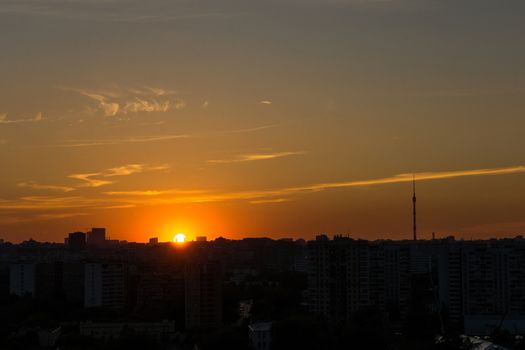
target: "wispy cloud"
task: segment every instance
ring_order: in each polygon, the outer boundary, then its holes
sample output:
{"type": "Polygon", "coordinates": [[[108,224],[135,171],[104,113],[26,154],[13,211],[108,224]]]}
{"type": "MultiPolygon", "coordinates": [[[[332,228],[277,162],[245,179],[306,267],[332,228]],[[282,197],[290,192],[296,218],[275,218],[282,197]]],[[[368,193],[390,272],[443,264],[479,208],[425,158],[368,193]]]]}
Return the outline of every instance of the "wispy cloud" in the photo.
{"type": "Polygon", "coordinates": [[[247,162],[263,160],[267,160],[297,155],[306,154],[303,151],[299,152],[283,152],[267,153],[247,154],[235,156],[234,158],[228,159],[222,159],[208,160],[209,163],[217,163],[219,164],[228,163],[247,162]]]}
{"type": "Polygon", "coordinates": [[[108,97],[100,94],[86,92],[82,90],[81,94],[93,100],[98,103],[98,108],[102,111],[105,116],[114,116],[119,112],[120,108],[120,104],[116,102],[112,102],[108,101],[108,97]]]}
{"type": "Polygon", "coordinates": [[[18,213],[18,215],[12,215],[0,217],[0,224],[14,224],[23,222],[27,223],[29,221],[39,221],[52,220],[63,219],[80,216],[84,216],[89,215],[89,213],[81,212],[58,212],[53,211],[45,213],[33,213],[29,212],[23,213],[18,213]]]}
{"type": "Polygon", "coordinates": [[[89,106],[88,111],[100,112],[104,115],[110,117],[119,114],[137,113],[142,112],[148,113],[159,112],[167,112],[173,107],[177,110],[183,110],[186,106],[186,102],[180,97],[176,98],[172,96],[178,92],[167,89],[154,87],[134,88],[124,88],[102,91],[92,91],[74,88],[60,87],[63,89],[76,92],[88,98],[97,104],[94,109],[89,106]]]}
{"type": "MultiPolygon", "coordinates": [[[[143,191],[128,191],[125,195],[141,197],[147,192],[149,197],[159,197],[154,199],[149,199],[145,201],[139,198],[135,199],[127,199],[128,202],[136,204],[160,205],[182,203],[195,203],[218,202],[242,200],[246,200],[255,204],[260,204],[269,201],[279,201],[288,200],[290,196],[305,193],[311,193],[334,189],[339,189],[411,182],[414,174],[417,181],[442,180],[462,177],[481,176],[489,176],[515,174],[525,173],[525,166],[513,166],[515,167],[493,168],[455,171],[431,172],[425,172],[413,174],[401,174],[389,177],[341,182],[336,182],[320,183],[302,186],[281,188],[264,190],[256,190],[232,192],[196,191],[193,193],[170,196],[173,192],[169,190],[157,191],[153,190],[143,191]]],[[[119,192],[105,193],[118,196],[124,194],[119,192]]]]}
{"type": "Polygon", "coordinates": [[[177,110],[181,110],[185,108],[186,106],[186,102],[184,100],[180,99],[176,99],[174,103],[175,109],[177,110]]]}
{"type": "MultiPolygon", "coordinates": [[[[80,209],[85,212],[102,208],[125,208],[135,206],[148,206],[182,204],[239,201],[246,201],[252,204],[279,203],[292,200],[294,195],[312,193],[333,189],[338,189],[410,182],[413,174],[400,174],[389,177],[342,182],[337,182],[314,184],[303,186],[270,189],[227,192],[220,192],[208,190],[182,190],[178,189],[156,190],[136,190],[104,192],[106,196],[102,197],[88,198],[80,196],[27,196],[12,200],[0,199],[0,210],[37,210],[47,212],[51,210],[70,209],[80,209]]],[[[525,166],[452,171],[415,173],[417,181],[440,180],[476,176],[493,176],[525,173],[525,166]]]]}
{"type": "Polygon", "coordinates": [[[126,176],[138,173],[142,173],[148,171],[160,171],[169,169],[170,167],[168,164],[156,165],[155,166],[143,164],[130,164],[126,165],[110,168],[104,171],[88,173],[72,174],[67,177],[86,182],[79,187],[99,187],[107,185],[114,183],[114,180],[106,180],[102,178],[105,178],[119,176],[126,176]]]}
{"type": "Polygon", "coordinates": [[[167,170],[171,167],[167,164],[158,165],[154,166],[142,164],[131,164],[127,165],[111,168],[107,170],[103,175],[107,177],[116,176],[125,176],[146,171],[158,171],[167,170]]]}
{"type": "Polygon", "coordinates": [[[77,173],[68,175],[68,178],[77,180],[82,182],[81,184],[74,186],[40,184],[34,181],[19,182],[17,186],[21,188],[28,188],[36,190],[42,190],[64,192],[70,192],[80,188],[95,188],[108,185],[115,183],[115,180],[110,180],[107,178],[122,176],[126,176],[138,173],[153,171],[162,171],[171,168],[168,164],[153,165],[141,164],[129,164],[110,168],[103,171],[84,173],[77,173]]]}
{"type": "Polygon", "coordinates": [[[273,123],[275,124],[271,124],[259,126],[248,128],[236,129],[232,130],[228,130],[223,133],[247,133],[260,131],[275,128],[282,124],[278,123],[273,123]]]}
{"type": "Polygon", "coordinates": [[[341,188],[360,187],[387,184],[411,182],[414,176],[417,181],[448,179],[461,177],[476,176],[499,175],[525,173],[525,166],[515,166],[513,167],[494,168],[453,171],[431,172],[424,172],[412,174],[411,173],[395,175],[396,176],[374,179],[343,182],[323,183],[284,189],[285,192],[310,192],[341,188]]]}
{"type": "Polygon", "coordinates": [[[79,212],[81,213],[76,213],[72,212],[74,213],[52,213],[38,214],[35,218],[35,219],[40,220],[51,220],[62,219],[80,216],[85,216],[90,214],[88,213],[79,212]]]}
{"type": "Polygon", "coordinates": [[[203,194],[208,191],[202,190],[194,190],[172,189],[167,190],[141,190],[119,191],[108,191],[103,194],[114,196],[130,196],[134,197],[149,196],[159,196],[172,194],[185,195],[190,195],[203,194]]]}
{"type": "Polygon", "coordinates": [[[38,112],[33,118],[21,119],[8,119],[8,114],[6,113],[0,114],[0,124],[11,124],[26,123],[39,122],[43,120],[43,114],[42,112],[38,112]]]}
{"type": "Polygon", "coordinates": [[[126,165],[112,168],[108,169],[106,174],[104,175],[107,176],[124,176],[142,172],[144,169],[144,164],[128,164],[130,165],[126,165]]]}
{"type": "Polygon", "coordinates": [[[105,206],[104,209],[127,209],[136,207],[136,205],[132,204],[123,204],[119,205],[115,205],[105,206]]]}
{"type": "MultiPolygon", "coordinates": [[[[67,148],[90,147],[136,143],[144,143],[175,140],[178,139],[199,138],[217,136],[231,134],[236,134],[256,132],[277,127],[281,124],[272,124],[268,125],[264,125],[250,128],[227,130],[224,130],[191,134],[154,135],[148,136],[139,136],[124,138],[94,139],[67,140],[62,143],[47,146],[48,147],[67,148]]],[[[47,147],[45,146],[39,146],[42,147],[47,147]]]]}
{"type": "Polygon", "coordinates": [[[157,196],[162,195],[166,193],[166,191],[150,190],[133,190],[131,191],[112,191],[104,192],[105,194],[115,196],[139,196],[137,197],[146,196],[157,196]]]}
{"type": "Polygon", "coordinates": [[[141,88],[129,88],[129,91],[133,93],[138,95],[142,95],[151,96],[151,95],[158,96],[162,96],[175,95],[179,93],[177,90],[163,88],[157,87],[145,86],[141,88]]]}
{"type": "Polygon", "coordinates": [[[268,100],[261,100],[259,103],[259,104],[264,105],[271,105],[272,103],[272,101],[268,100]]]}
{"type": "MultiPolygon", "coordinates": [[[[134,100],[126,102],[123,108],[124,113],[149,112],[167,112],[170,108],[170,101],[159,102],[155,100],[148,101],[143,99],[135,98],[134,100]]],[[[176,109],[181,109],[177,107],[178,105],[176,104],[176,109]]]]}
{"type": "Polygon", "coordinates": [[[277,203],[281,203],[290,201],[290,199],[288,198],[276,198],[275,199],[271,199],[253,200],[248,202],[251,204],[262,204],[277,203]]]}
{"type": "Polygon", "coordinates": [[[70,178],[86,182],[84,184],[79,186],[80,187],[98,187],[111,184],[114,182],[112,181],[104,180],[93,178],[93,177],[102,175],[102,173],[86,173],[82,174],[74,174],[67,176],[70,178]]]}
{"type": "Polygon", "coordinates": [[[48,147],[53,147],[66,148],[70,147],[74,148],[79,147],[88,147],[99,146],[114,145],[136,143],[145,143],[189,138],[192,135],[184,134],[177,134],[173,135],[162,135],[144,136],[140,136],[125,138],[103,139],[72,140],[69,140],[64,143],[52,145],[48,147]]]}
{"type": "Polygon", "coordinates": [[[5,210],[51,210],[60,209],[83,208],[91,207],[95,205],[100,205],[101,200],[84,198],[80,196],[70,196],[66,197],[60,196],[57,197],[53,196],[25,196],[15,200],[10,200],[0,199],[0,209],[5,210]]]}
{"type": "Polygon", "coordinates": [[[29,188],[39,190],[46,190],[62,192],[70,192],[75,190],[75,187],[56,185],[51,185],[41,184],[31,181],[27,181],[29,182],[21,182],[17,184],[18,187],[23,188],[29,188]]]}

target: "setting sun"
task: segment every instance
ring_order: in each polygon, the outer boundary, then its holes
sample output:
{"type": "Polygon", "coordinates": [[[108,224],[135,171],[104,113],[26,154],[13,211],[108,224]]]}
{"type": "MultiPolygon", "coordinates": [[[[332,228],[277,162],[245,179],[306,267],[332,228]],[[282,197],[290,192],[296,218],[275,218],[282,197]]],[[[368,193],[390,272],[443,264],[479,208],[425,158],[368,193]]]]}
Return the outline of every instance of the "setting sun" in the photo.
{"type": "Polygon", "coordinates": [[[183,233],[177,233],[173,238],[173,242],[178,243],[184,243],[186,239],[186,235],[183,233]]]}

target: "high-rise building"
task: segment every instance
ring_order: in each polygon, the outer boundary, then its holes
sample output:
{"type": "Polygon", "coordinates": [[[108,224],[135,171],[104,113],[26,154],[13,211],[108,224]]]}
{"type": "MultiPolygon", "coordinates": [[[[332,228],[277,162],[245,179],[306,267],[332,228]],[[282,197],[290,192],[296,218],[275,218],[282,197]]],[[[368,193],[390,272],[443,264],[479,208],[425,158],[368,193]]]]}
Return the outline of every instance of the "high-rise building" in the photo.
{"type": "Polygon", "coordinates": [[[441,305],[446,307],[449,318],[454,321],[460,321],[463,315],[462,300],[463,295],[462,290],[462,251],[461,244],[451,239],[448,242],[446,241],[437,248],[438,274],[437,280],[438,288],[438,294],[441,305]]]}
{"type": "Polygon", "coordinates": [[[82,251],[86,249],[86,234],[82,232],[73,232],[75,233],[70,233],[68,236],[67,242],[69,249],[70,250],[76,252],[82,251]]]}
{"type": "Polygon", "coordinates": [[[271,343],[272,341],[271,333],[272,323],[268,322],[259,322],[261,323],[250,324],[248,327],[248,333],[249,339],[252,349],[257,350],[269,350],[273,347],[271,343]]]}
{"type": "Polygon", "coordinates": [[[84,277],[85,282],[84,287],[84,307],[98,307],[102,306],[119,308],[124,307],[126,296],[127,269],[125,264],[121,263],[86,263],[84,277]]]}
{"type": "Polygon", "coordinates": [[[186,264],[185,271],[185,319],[187,328],[207,328],[220,326],[222,323],[222,270],[220,262],[216,260],[211,260],[204,258],[196,258],[186,264]]]}
{"type": "Polygon", "coordinates": [[[410,247],[405,244],[400,244],[397,242],[383,242],[381,244],[384,251],[384,270],[385,302],[388,310],[396,314],[391,316],[404,317],[408,309],[410,298],[410,290],[411,286],[410,273],[410,247]]]}
{"type": "Polygon", "coordinates": [[[92,230],[88,232],[87,239],[87,245],[93,247],[99,247],[103,246],[106,242],[106,229],[104,228],[92,228],[92,230]]]}
{"type": "Polygon", "coordinates": [[[523,255],[520,260],[515,247],[503,246],[486,242],[481,242],[463,247],[462,251],[462,278],[463,300],[463,311],[465,315],[503,315],[521,313],[525,312],[525,292],[523,280],[525,268],[515,263],[523,260],[523,255]]]}
{"type": "MultiPolygon", "coordinates": [[[[325,235],[317,237],[315,241],[308,242],[308,290],[307,294],[309,308],[314,313],[323,315],[331,319],[341,321],[348,320],[353,313],[372,307],[393,312],[400,317],[406,315],[411,298],[412,278],[414,266],[418,267],[418,273],[425,266],[424,273],[428,274],[429,258],[426,254],[414,254],[412,247],[413,243],[404,242],[355,240],[347,237],[336,236],[331,241],[325,235]]],[[[422,279],[425,283],[424,288],[428,290],[430,279],[425,275],[422,279]]]]}
{"type": "Polygon", "coordinates": [[[310,309],[313,313],[320,314],[335,320],[347,320],[352,313],[370,306],[384,307],[386,302],[385,291],[385,253],[381,246],[370,245],[368,241],[356,240],[336,235],[332,241],[323,235],[317,237],[315,241],[308,242],[308,302],[310,309]]]}
{"type": "Polygon", "coordinates": [[[325,236],[318,236],[316,240],[308,242],[308,302],[311,311],[336,320],[344,320],[356,311],[372,306],[395,312],[402,318],[407,315],[408,309],[422,307],[437,313],[442,321],[446,317],[457,324],[464,320],[466,329],[473,329],[484,324],[500,324],[504,319],[525,320],[525,242],[522,238],[481,241],[455,241],[453,237],[438,240],[382,241],[371,242],[335,236],[331,241],[325,236]]]}
{"type": "Polygon", "coordinates": [[[83,261],[70,261],[62,264],[62,289],[65,297],[69,302],[81,305],[84,303],[85,287],[85,267],[83,261]]]}
{"type": "Polygon", "coordinates": [[[35,296],[36,292],[36,265],[32,263],[16,263],[10,265],[9,284],[9,288],[10,294],[21,296],[35,296]]]}
{"type": "Polygon", "coordinates": [[[153,272],[148,270],[141,274],[140,275],[137,285],[137,305],[143,306],[168,304],[171,305],[184,305],[184,279],[182,275],[180,275],[168,272],[153,272]]]}
{"type": "Polygon", "coordinates": [[[323,235],[318,235],[315,241],[308,242],[308,253],[307,257],[308,265],[308,303],[310,311],[316,314],[323,315],[329,318],[331,311],[330,305],[331,301],[331,244],[327,236],[323,235]]]}

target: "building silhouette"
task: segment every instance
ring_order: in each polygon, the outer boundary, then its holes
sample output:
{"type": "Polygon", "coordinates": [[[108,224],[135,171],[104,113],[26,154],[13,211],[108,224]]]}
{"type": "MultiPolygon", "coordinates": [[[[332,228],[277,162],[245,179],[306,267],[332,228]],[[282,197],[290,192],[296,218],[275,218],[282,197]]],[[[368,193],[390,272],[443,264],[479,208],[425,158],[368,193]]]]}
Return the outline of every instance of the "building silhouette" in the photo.
{"type": "Polygon", "coordinates": [[[408,304],[409,294],[409,264],[408,257],[409,251],[404,246],[395,244],[378,244],[363,240],[357,240],[336,235],[332,241],[326,235],[320,235],[313,241],[308,241],[308,303],[310,311],[316,314],[320,314],[331,319],[342,321],[349,319],[353,313],[372,306],[385,309],[388,305],[392,305],[404,312],[408,304]]]}
{"type": "Polygon", "coordinates": [[[272,322],[259,322],[261,323],[250,324],[248,327],[249,339],[251,346],[254,350],[272,350],[272,338],[271,334],[272,322]]]}
{"type": "Polygon", "coordinates": [[[84,307],[99,307],[122,308],[125,306],[126,294],[127,270],[125,264],[121,263],[85,263],[85,280],[84,303],[84,307]]]}
{"type": "Polygon", "coordinates": [[[222,269],[219,261],[210,259],[206,257],[197,257],[186,264],[185,271],[185,322],[187,328],[211,328],[220,326],[222,323],[222,269]]]}
{"type": "Polygon", "coordinates": [[[88,232],[87,237],[87,245],[91,247],[103,247],[106,242],[106,229],[104,228],[93,228],[88,232]]]}
{"type": "Polygon", "coordinates": [[[35,296],[36,292],[36,265],[33,263],[15,263],[10,265],[9,276],[9,288],[10,294],[21,296],[35,296]]]}
{"type": "Polygon", "coordinates": [[[71,251],[78,252],[82,251],[86,249],[86,234],[82,232],[73,232],[75,233],[70,233],[68,236],[67,242],[68,246],[71,251]]]}
{"type": "MultiPolygon", "coordinates": [[[[299,315],[307,311],[340,324],[354,320],[357,313],[378,311],[398,326],[414,317],[414,310],[425,310],[439,317],[442,327],[454,327],[475,335],[489,334],[494,329],[502,327],[512,333],[525,331],[525,242],[523,238],[479,240],[456,240],[452,237],[428,240],[417,239],[369,241],[336,235],[332,238],[322,234],[310,241],[273,240],[266,238],[254,238],[239,240],[216,239],[208,241],[188,242],[182,247],[168,243],[151,244],[120,241],[114,244],[106,244],[103,249],[71,249],[76,235],[68,235],[68,244],[39,243],[32,240],[19,244],[0,244],[0,296],[18,295],[22,301],[35,297],[40,302],[64,302],[77,308],[107,308],[114,312],[130,313],[137,312],[141,315],[155,315],[157,321],[167,318],[188,329],[221,327],[238,307],[237,301],[228,299],[229,289],[261,291],[266,306],[272,294],[287,290],[292,297],[276,311],[262,310],[255,294],[248,297],[254,301],[250,322],[277,320],[260,316],[270,312],[279,312],[290,304],[296,303],[290,310],[299,315]]],[[[100,311],[87,309],[86,313],[100,311]]]]}
{"type": "Polygon", "coordinates": [[[311,313],[319,314],[334,320],[345,320],[357,311],[373,307],[391,312],[397,312],[401,318],[405,317],[410,308],[419,305],[435,311],[440,315],[467,328],[469,322],[500,324],[506,319],[525,320],[525,241],[520,237],[512,239],[469,241],[457,241],[450,237],[446,239],[425,241],[368,241],[336,236],[331,240],[323,235],[308,243],[308,306],[311,313]]]}

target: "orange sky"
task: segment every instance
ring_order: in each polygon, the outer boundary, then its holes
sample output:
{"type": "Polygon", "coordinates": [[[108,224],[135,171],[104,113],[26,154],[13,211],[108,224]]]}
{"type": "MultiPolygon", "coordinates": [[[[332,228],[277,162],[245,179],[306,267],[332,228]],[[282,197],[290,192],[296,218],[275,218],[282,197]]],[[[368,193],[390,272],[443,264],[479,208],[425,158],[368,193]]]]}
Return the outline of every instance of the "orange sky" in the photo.
{"type": "Polygon", "coordinates": [[[0,9],[0,164],[0,238],[17,242],[29,239],[60,241],[69,232],[105,225],[111,238],[144,241],[153,236],[169,241],[176,232],[185,232],[191,240],[196,235],[235,237],[313,237],[319,233],[345,233],[364,238],[410,238],[412,172],[418,178],[418,225],[421,237],[455,235],[461,237],[513,236],[525,232],[524,88],[525,78],[525,48],[522,44],[524,3],[520,1],[469,0],[454,4],[442,1],[285,0],[256,3],[237,0],[219,1],[64,1],[8,1],[0,9]]]}

